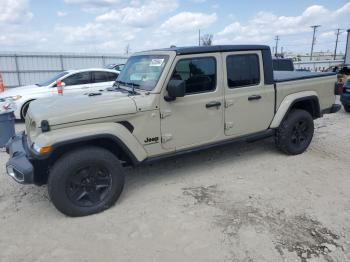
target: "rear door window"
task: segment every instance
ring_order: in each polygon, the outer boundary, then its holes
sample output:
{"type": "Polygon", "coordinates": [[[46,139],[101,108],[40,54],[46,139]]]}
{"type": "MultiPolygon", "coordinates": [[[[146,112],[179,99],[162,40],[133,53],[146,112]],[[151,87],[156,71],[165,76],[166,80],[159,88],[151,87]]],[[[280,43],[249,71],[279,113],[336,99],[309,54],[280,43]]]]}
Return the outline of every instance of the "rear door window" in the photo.
{"type": "Polygon", "coordinates": [[[254,54],[246,54],[244,55],[236,55],[228,56],[226,61],[227,69],[227,81],[229,88],[236,88],[248,86],[257,85],[260,83],[260,74],[259,59],[258,55],[254,54]]]}

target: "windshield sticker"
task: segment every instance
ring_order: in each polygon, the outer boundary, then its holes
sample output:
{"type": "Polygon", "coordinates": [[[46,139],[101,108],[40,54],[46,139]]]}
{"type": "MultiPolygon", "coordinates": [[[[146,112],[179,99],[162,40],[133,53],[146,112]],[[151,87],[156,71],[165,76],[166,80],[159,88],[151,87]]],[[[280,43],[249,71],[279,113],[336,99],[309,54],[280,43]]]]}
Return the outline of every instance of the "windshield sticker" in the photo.
{"type": "Polygon", "coordinates": [[[150,66],[157,67],[163,66],[162,65],[164,61],[164,59],[152,59],[151,64],[150,62],[150,66]]]}

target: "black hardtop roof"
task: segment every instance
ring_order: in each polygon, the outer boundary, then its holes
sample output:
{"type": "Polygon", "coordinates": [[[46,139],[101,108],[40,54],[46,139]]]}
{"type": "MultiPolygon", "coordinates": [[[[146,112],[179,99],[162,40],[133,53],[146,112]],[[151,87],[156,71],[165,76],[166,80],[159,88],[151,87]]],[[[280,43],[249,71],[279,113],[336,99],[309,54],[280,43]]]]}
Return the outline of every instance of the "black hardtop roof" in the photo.
{"type": "Polygon", "coordinates": [[[174,51],[179,55],[193,54],[208,53],[221,52],[240,51],[261,50],[269,50],[270,52],[270,47],[265,45],[218,45],[214,46],[202,46],[182,47],[178,47],[161,49],[151,50],[152,51],[174,51]]]}

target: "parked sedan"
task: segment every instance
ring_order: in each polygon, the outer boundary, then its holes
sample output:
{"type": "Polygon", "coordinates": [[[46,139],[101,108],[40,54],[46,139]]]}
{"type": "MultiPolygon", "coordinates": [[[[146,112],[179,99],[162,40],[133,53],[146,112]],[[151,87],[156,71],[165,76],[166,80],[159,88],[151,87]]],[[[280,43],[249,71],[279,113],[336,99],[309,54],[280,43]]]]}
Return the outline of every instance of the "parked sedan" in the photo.
{"type": "Polygon", "coordinates": [[[32,85],[23,86],[15,88],[11,88],[0,94],[0,98],[10,98],[15,101],[16,106],[15,115],[16,119],[24,119],[29,106],[30,102],[37,99],[56,95],[58,94],[56,86],[56,81],[61,81],[64,86],[63,94],[67,95],[80,92],[93,92],[111,87],[118,76],[118,72],[114,70],[104,69],[84,69],[80,70],[74,70],[64,71],[45,81],[32,85]]]}

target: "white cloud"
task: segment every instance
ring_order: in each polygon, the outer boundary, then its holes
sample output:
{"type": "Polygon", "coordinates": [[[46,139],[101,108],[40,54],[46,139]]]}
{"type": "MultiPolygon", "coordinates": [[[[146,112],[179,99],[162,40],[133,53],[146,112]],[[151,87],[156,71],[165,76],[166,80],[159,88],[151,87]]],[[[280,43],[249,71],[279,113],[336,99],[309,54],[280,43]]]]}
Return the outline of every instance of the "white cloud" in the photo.
{"type": "Polygon", "coordinates": [[[27,22],[32,19],[33,15],[30,11],[29,8],[28,1],[26,0],[1,0],[0,11],[0,25],[5,24],[19,24],[27,22]]]}
{"type": "Polygon", "coordinates": [[[108,4],[106,5],[118,3],[120,1],[118,0],[65,0],[66,3],[71,4],[80,4],[85,5],[83,4],[95,5],[108,4]]]}
{"type": "Polygon", "coordinates": [[[57,13],[56,13],[58,17],[63,17],[67,15],[67,13],[62,11],[57,11],[57,13]]]}
{"type": "Polygon", "coordinates": [[[80,6],[80,7],[84,12],[93,13],[98,13],[105,12],[111,7],[116,5],[120,3],[120,0],[64,0],[64,2],[68,4],[80,6]]]}
{"type": "Polygon", "coordinates": [[[140,29],[132,28],[117,27],[113,24],[107,24],[97,23],[89,23],[83,26],[64,26],[60,25],[55,27],[55,35],[59,35],[61,40],[62,44],[71,48],[71,50],[83,48],[92,48],[98,50],[104,50],[104,52],[121,52],[117,50],[119,50],[130,41],[134,40],[136,36],[140,29]]]}
{"type": "Polygon", "coordinates": [[[185,32],[197,30],[206,28],[212,24],[217,20],[217,16],[216,13],[210,14],[198,13],[186,12],[182,12],[172,17],[171,17],[160,26],[160,28],[163,32],[167,33],[174,32],[185,32]]]}
{"type": "Polygon", "coordinates": [[[337,19],[341,18],[340,16],[350,13],[350,2],[333,12],[323,6],[315,5],[309,7],[299,16],[278,16],[272,13],[266,12],[260,12],[252,19],[248,23],[244,24],[237,21],[232,23],[227,26],[215,36],[215,43],[250,42],[265,42],[271,39],[275,35],[288,35],[304,33],[311,31],[310,25],[319,24],[326,25],[332,22],[332,27],[336,26],[337,19]]]}
{"type": "Polygon", "coordinates": [[[117,22],[121,24],[130,26],[135,27],[141,27],[139,28],[147,27],[151,25],[156,21],[160,19],[163,15],[168,13],[176,9],[179,3],[175,0],[171,1],[167,0],[150,0],[152,1],[147,1],[143,4],[137,4],[138,2],[133,1],[132,5],[118,10],[112,10],[108,12],[97,17],[96,20],[98,22],[117,22]]]}
{"type": "Polygon", "coordinates": [[[81,43],[89,43],[99,41],[103,41],[108,38],[112,36],[112,32],[109,31],[107,27],[106,27],[101,24],[89,23],[84,26],[56,26],[55,30],[57,31],[62,38],[61,39],[66,42],[70,44],[81,43]]]}
{"type": "Polygon", "coordinates": [[[338,16],[350,13],[350,2],[349,2],[346,4],[345,5],[334,12],[333,16],[337,17],[338,16]]]}
{"type": "MultiPolygon", "coordinates": [[[[332,31],[327,31],[320,34],[319,37],[321,39],[330,40],[334,40],[335,42],[335,37],[337,33],[337,31],[335,30],[330,30],[332,31]]],[[[339,36],[345,35],[347,34],[346,30],[341,30],[339,36]]]]}
{"type": "MultiPolygon", "coordinates": [[[[321,23],[322,27],[318,30],[316,48],[321,49],[333,48],[335,41],[335,28],[347,28],[350,15],[350,2],[333,11],[320,5],[312,5],[296,16],[285,16],[280,13],[261,12],[257,13],[247,22],[243,22],[237,19],[237,13],[223,15],[220,9],[214,11],[211,2],[207,0],[208,6],[206,13],[196,12],[190,12],[192,8],[182,12],[174,12],[183,1],[173,0],[64,0],[66,4],[76,5],[85,11],[96,12],[86,24],[78,21],[75,25],[64,19],[57,19],[71,13],[68,8],[57,9],[56,19],[61,24],[43,24],[39,26],[30,23],[33,16],[30,10],[29,2],[35,0],[0,0],[0,45],[2,50],[71,51],[92,51],[124,53],[124,48],[129,42],[133,51],[166,47],[173,44],[177,46],[196,45],[198,41],[197,29],[202,29],[202,34],[209,33],[214,33],[214,44],[233,44],[237,43],[246,44],[253,43],[272,44],[275,35],[281,35],[280,46],[294,50],[309,50],[312,34],[310,25],[321,23]],[[215,21],[220,20],[228,25],[218,30],[215,26],[220,25],[215,21]]],[[[345,33],[340,36],[340,50],[344,49],[345,41],[345,33]]],[[[201,2],[204,0],[189,0],[193,2],[201,2]]]]}

